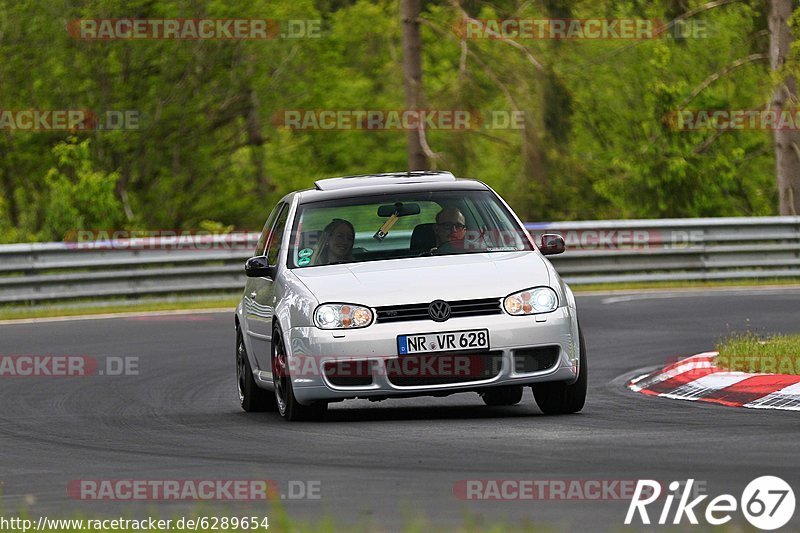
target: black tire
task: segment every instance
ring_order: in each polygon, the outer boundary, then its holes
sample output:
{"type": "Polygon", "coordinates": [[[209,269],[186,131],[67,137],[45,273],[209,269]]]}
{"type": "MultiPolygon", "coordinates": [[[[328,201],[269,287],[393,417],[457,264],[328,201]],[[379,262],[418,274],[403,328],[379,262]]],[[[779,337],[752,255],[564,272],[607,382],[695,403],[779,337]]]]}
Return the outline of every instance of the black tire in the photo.
{"type": "Polygon", "coordinates": [[[508,386],[489,388],[479,394],[487,406],[512,406],[517,404],[521,401],[523,394],[523,386],[508,386]]]}
{"type": "Polygon", "coordinates": [[[287,362],[285,347],[280,330],[277,326],[273,329],[272,346],[272,371],[274,383],[274,398],[279,414],[287,421],[322,421],[327,411],[328,403],[323,401],[319,401],[307,406],[298,403],[294,395],[287,362]]]}
{"type": "Polygon", "coordinates": [[[237,336],[236,353],[236,370],[237,386],[240,404],[243,410],[247,412],[254,412],[273,411],[277,410],[277,406],[274,395],[269,391],[259,388],[255,382],[240,328],[237,325],[236,332],[237,336]]]}
{"type": "Polygon", "coordinates": [[[586,351],[583,335],[579,325],[580,356],[579,361],[579,377],[572,385],[565,382],[547,382],[531,386],[536,402],[542,412],[547,415],[569,414],[581,411],[584,406],[587,392],[588,373],[586,351]]]}

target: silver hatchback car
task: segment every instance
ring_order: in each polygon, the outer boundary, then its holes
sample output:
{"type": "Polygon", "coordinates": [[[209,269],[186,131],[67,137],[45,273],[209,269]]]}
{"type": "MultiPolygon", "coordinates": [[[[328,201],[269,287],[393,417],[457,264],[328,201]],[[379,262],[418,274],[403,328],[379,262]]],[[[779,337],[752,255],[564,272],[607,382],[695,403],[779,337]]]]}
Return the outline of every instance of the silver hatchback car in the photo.
{"type": "Polygon", "coordinates": [[[318,180],[314,189],[294,192],[281,199],[266,222],[254,255],[245,265],[247,280],[242,299],[236,310],[236,366],[239,400],[244,411],[277,411],[287,420],[310,420],[324,417],[329,403],[358,398],[376,401],[394,397],[441,396],[463,392],[477,392],[488,406],[514,405],[521,401],[524,386],[531,386],[538,407],[546,414],[574,413],[583,409],[587,386],[586,352],[578,321],[574,295],[544,255],[564,252],[564,241],[559,235],[544,235],[538,247],[508,205],[488,186],[476,180],[457,179],[448,172],[407,172],[318,180]]]}

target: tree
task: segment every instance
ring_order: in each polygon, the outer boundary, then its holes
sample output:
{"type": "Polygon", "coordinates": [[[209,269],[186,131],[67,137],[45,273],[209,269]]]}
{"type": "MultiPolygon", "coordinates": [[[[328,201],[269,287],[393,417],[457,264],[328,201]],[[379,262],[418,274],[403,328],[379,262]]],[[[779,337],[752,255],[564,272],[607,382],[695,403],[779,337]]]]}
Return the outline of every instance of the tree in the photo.
{"type": "MultiPolygon", "coordinates": [[[[421,110],[423,103],[422,69],[421,54],[422,44],[419,18],[421,11],[421,0],[402,0],[401,10],[403,43],[403,64],[406,110],[421,110]]],[[[422,120],[420,123],[420,130],[409,130],[407,134],[408,142],[408,170],[424,170],[428,168],[428,162],[423,146],[424,129],[422,120]]]]}
{"type": "MultiPolygon", "coordinates": [[[[782,129],[776,128],[774,132],[777,184],[779,196],[779,212],[783,215],[800,215],[800,132],[796,129],[782,129]]],[[[768,20],[770,37],[770,59],[772,71],[780,74],[789,53],[793,37],[787,22],[792,14],[792,0],[771,0],[768,20]]],[[[797,105],[797,82],[792,74],[781,75],[781,80],[774,90],[773,99],[774,110],[779,113],[784,110],[791,112],[791,108],[797,105]]]]}

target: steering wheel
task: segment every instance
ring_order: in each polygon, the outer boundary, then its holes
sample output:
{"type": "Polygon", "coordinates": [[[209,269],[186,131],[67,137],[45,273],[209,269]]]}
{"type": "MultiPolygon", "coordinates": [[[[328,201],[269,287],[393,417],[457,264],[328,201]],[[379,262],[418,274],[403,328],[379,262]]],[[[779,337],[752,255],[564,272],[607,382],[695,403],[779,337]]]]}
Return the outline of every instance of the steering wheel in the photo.
{"type": "Polygon", "coordinates": [[[445,242],[444,242],[434,249],[437,252],[451,252],[455,250],[454,246],[453,245],[453,241],[447,241],[445,242]]]}

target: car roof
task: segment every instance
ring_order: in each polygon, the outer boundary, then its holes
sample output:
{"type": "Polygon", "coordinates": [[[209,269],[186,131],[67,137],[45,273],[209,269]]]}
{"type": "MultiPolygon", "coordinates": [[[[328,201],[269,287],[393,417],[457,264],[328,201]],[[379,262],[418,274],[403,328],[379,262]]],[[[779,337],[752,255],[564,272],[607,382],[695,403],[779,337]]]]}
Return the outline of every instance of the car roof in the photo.
{"type": "Polygon", "coordinates": [[[401,192],[409,192],[443,190],[488,190],[487,186],[480,181],[469,179],[457,179],[451,172],[437,171],[412,171],[361,175],[322,179],[315,182],[315,188],[296,192],[300,197],[300,203],[350,197],[401,192]]]}
{"type": "Polygon", "coordinates": [[[324,191],[383,184],[388,185],[414,183],[451,182],[456,180],[452,173],[444,171],[408,171],[406,172],[400,172],[376,174],[357,175],[317,180],[315,183],[315,189],[324,191]]]}

